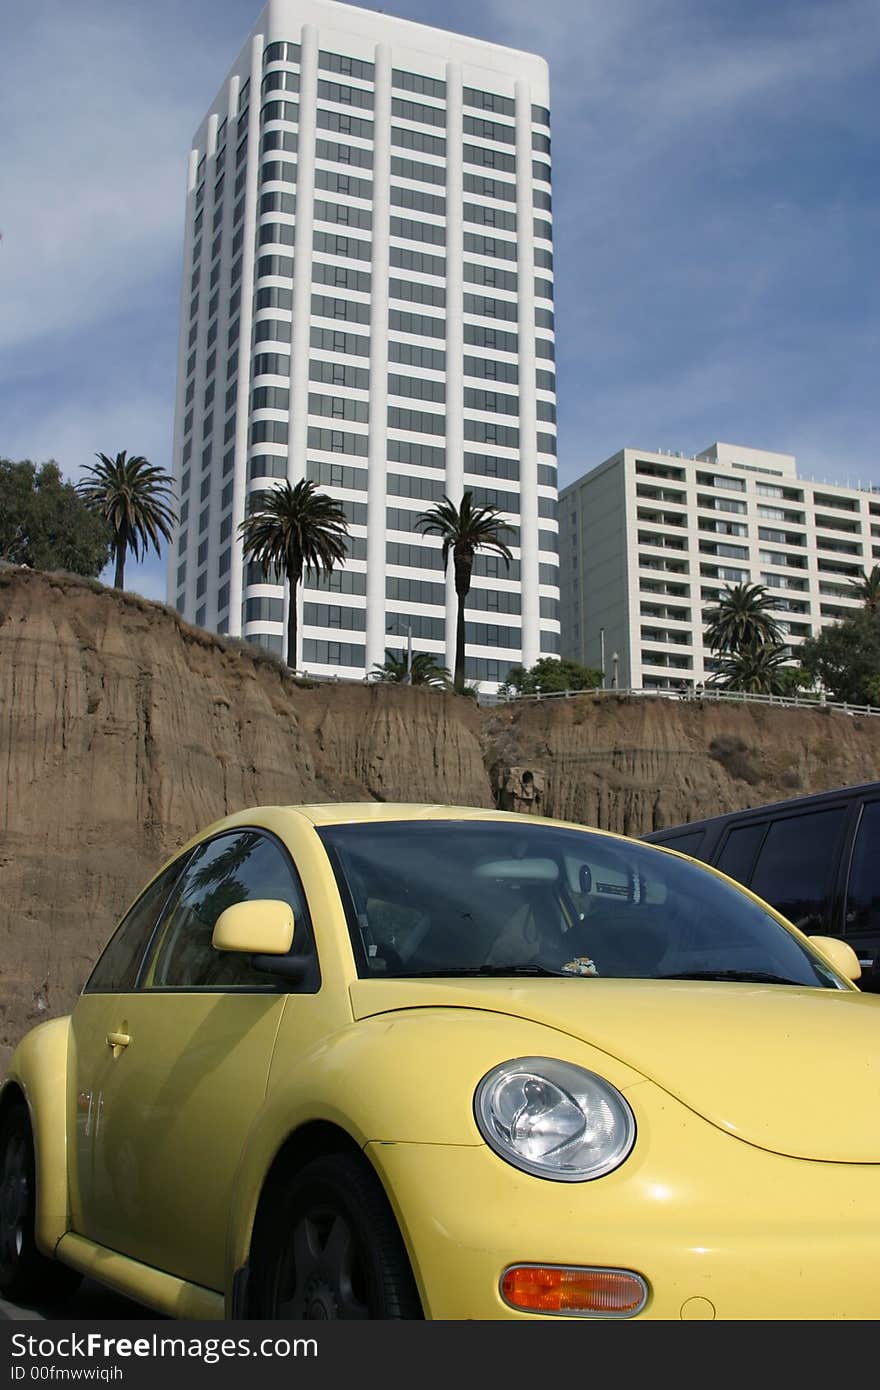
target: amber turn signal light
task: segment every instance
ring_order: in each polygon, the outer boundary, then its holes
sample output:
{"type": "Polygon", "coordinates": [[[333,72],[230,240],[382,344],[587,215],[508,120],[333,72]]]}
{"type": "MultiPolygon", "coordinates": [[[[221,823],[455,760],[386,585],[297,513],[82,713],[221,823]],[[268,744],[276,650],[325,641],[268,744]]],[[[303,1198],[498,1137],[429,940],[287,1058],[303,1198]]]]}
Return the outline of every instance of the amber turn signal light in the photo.
{"type": "Polygon", "coordinates": [[[509,1267],[502,1275],[500,1286],[502,1297],[511,1307],[525,1311],[565,1315],[591,1314],[609,1316],[632,1316],[645,1306],[648,1290],[645,1281],[638,1275],[624,1270],[601,1268],[540,1265],[518,1265],[509,1267]]]}

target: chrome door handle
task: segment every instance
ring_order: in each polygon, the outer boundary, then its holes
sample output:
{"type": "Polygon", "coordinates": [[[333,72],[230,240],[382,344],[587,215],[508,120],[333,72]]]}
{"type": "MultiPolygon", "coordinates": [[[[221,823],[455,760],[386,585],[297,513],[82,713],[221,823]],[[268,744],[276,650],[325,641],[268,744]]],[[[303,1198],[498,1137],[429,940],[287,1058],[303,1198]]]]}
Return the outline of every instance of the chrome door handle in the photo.
{"type": "Polygon", "coordinates": [[[131,1040],[130,1035],[122,1032],[109,1032],[106,1039],[108,1045],[113,1048],[115,1053],[116,1049],[121,1049],[128,1046],[131,1040]]]}

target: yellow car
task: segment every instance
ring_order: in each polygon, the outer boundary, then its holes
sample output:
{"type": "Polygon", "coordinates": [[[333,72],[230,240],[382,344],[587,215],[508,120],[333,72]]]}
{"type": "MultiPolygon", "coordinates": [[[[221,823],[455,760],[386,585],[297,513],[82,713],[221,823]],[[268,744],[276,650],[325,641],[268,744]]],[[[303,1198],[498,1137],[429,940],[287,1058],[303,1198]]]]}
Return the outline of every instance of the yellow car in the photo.
{"type": "Polygon", "coordinates": [[[467,808],[357,804],[249,810],[209,827],[162,869],[123,918],[70,1016],[38,1026],[18,1045],[0,1095],[0,1288],[13,1299],[46,1295],[51,1284],[86,1273],[160,1311],[180,1317],[514,1319],[536,1318],[876,1318],[880,1228],[880,1002],[853,987],[859,965],[842,943],[808,938],[722,875],[669,850],[559,822],[467,808]]]}

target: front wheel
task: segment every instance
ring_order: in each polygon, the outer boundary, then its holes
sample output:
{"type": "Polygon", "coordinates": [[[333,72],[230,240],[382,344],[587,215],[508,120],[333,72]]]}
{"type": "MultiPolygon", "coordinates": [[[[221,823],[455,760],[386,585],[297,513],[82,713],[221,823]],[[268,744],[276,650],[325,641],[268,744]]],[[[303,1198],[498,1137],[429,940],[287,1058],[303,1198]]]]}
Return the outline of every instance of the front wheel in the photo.
{"type": "Polygon", "coordinates": [[[260,1271],[260,1317],[296,1320],[420,1319],[422,1310],[403,1241],[381,1184],[363,1160],[339,1152],[312,1161],[296,1174],[276,1201],[264,1270],[260,1271]]]}
{"type": "Polygon", "coordinates": [[[17,1103],[7,1109],[0,1120],[0,1291],[13,1300],[51,1301],[71,1294],[80,1282],[80,1276],[65,1266],[42,1255],[37,1248],[34,1234],[36,1203],[36,1174],[33,1142],[28,1112],[23,1104],[17,1103]]]}

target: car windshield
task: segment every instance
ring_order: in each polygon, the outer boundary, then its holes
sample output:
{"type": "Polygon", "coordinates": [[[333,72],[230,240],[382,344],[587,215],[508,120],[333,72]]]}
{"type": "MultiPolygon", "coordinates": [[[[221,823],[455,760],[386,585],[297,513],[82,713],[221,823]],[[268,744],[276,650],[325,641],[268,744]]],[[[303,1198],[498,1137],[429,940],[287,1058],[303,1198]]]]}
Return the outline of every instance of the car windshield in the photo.
{"type": "Polygon", "coordinates": [[[762,907],[708,869],[642,843],[584,831],[516,821],[434,820],[346,824],[320,829],[345,906],[359,975],[369,977],[566,975],[607,978],[702,979],[845,988],[840,978],[762,907]]]}

